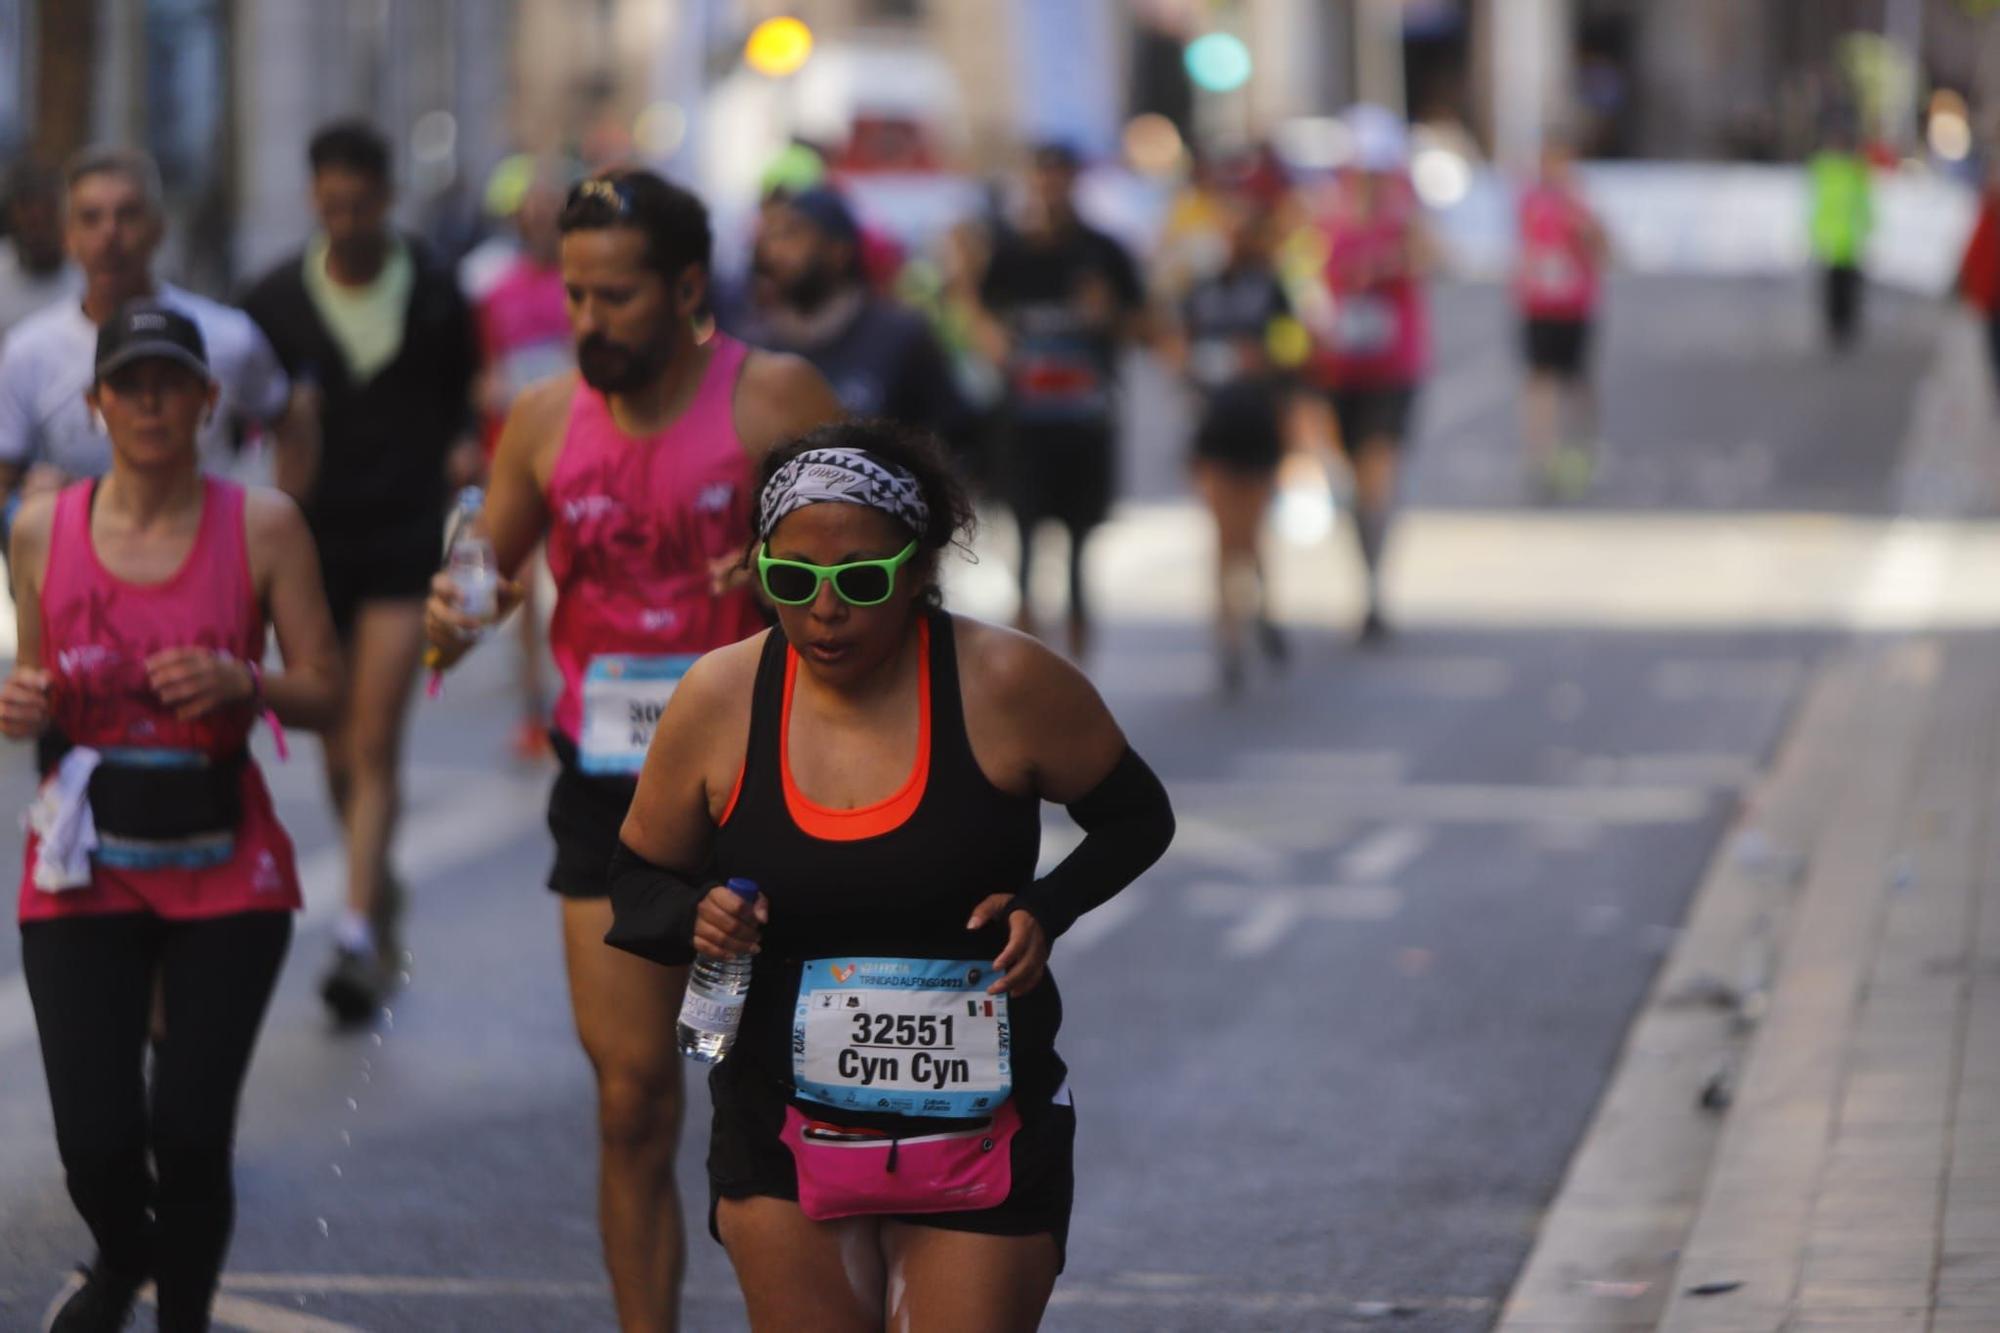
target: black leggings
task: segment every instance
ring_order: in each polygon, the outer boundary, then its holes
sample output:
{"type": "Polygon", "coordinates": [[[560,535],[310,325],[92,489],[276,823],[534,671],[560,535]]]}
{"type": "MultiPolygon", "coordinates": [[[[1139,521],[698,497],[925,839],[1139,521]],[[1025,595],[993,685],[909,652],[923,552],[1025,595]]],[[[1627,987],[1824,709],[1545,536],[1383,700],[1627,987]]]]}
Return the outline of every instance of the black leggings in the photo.
{"type": "Polygon", "coordinates": [[[204,1329],[233,1223],[232,1143],[240,1093],[255,1040],[291,937],[289,912],[263,911],[195,921],[171,921],[136,913],[25,923],[22,928],[23,969],[36,1017],[61,1160],[70,1195],[98,1245],[100,1262],[115,1270],[155,1277],[162,1333],[204,1329]],[[145,1064],[156,976],[163,1003],[164,1037],[154,1049],[149,1089],[145,1064]]]}

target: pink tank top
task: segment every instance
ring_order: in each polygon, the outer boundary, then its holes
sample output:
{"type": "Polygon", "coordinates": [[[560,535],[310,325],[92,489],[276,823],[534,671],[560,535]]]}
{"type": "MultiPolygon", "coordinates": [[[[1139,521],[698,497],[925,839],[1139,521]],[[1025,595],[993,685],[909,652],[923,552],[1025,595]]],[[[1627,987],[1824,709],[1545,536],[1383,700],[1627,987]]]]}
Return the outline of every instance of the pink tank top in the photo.
{"type": "Polygon", "coordinates": [[[1419,282],[1409,275],[1381,277],[1378,270],[1394,262],[1404,246],[1412,215],[1420,205],[1408,185],[1388,200],[1379,200],[1372,215],[1362,217],[1353,186],[1344,182],[1336,188],[1335,206],[1323,224],[1327,255],[1325,274],[1334,305],[1332,324],[1317,358],[1320,379],[1335,388],[1413,387],[1426,372],[1429,350],[1427,314],[1419,282]]]}
{"type": "MultiPolygon", "coordinates": [[[[41,598],[42,660],[53,677],[52,708],[56,729],[79,746],[186,749],[221,758],[243,750],[256,715],[247,704],[182,722],[152,694],[143,665],[148,657],[165,649],[196,646],[251,662],[262,661],[266,619],[254,591],[244,526],[245,492],[235,483],[206,477],[201,523],[195,541],[179,570],[163,583],[141,585],[122,581],[100,564],[89,533],[94,481],[76,482],[58,496],[41,598]]],[[[292,910],[302,905],[293,846],[279,823],[257,765],[243,767],[243,819],[230,861],[208,869],[127,869],[95,865],[91,886],[53,894],[37,889],[31,879],[37,840],[29,834],[19,899],[21,921],[145,911],[170,919],[204,918],[255,910],[292,910]]]]}
{"type": "Polygon", "coordinates": [[[765,627],[754,600],[743,588],[718,597],[711,592],[711,564],[740,554],[752,535],[754,478],[733,422],[733,393],[748,350],[743,344],[718,333],[708,369],[692,403],[681,417],[651,438],[633,439],[618,428],[604,396],[579,382],[549,488],[548,562],[558,590],[549,643],[563,681],[554,724],[572,742],[581,735],[584,678],[595,656],[700,654],[743,639],[765,627]]]}
{"type": "Polygon", "coordinates": [[[1597,261],[1588,242],[1587,212],[1570,192],[1539,183],[1524,193],[1519,206],[1520,256],[1514,289],[1523,312],[1530,318],[1572,320],[1584,319],[1596,308],[1599,280],[1597,261]]]}

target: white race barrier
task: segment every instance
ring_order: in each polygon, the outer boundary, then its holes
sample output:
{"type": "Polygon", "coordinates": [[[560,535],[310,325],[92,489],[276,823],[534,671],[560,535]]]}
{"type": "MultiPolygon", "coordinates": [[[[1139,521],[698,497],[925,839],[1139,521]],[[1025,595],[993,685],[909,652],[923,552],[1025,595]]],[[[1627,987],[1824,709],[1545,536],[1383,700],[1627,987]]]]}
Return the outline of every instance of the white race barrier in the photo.
{"type": "MultiPolygon", "coordinates": [[[[1794,273],[1811,262],[1806,233],[1807,203],[1805,169],[1795,164],[1589,163],[1577,168],[1585,191],[1610,232],[1618,266],[1642,272],[1732,275],[1794,273]]],[[[1977,194],[1960,183],[1918,172],[1883,172],[1876,175],[1875,225],[1865,265],[1872,280],[1934,295],[1950,288],[1977,210],[1977,194]]],[[[1456,265],[1469,274],[1492,276],[1508,271],[1515,248],[1514,185],[1498,174],[1481,169],[1464,199],[1434,213],[1434,223],[1456,265]]]]}

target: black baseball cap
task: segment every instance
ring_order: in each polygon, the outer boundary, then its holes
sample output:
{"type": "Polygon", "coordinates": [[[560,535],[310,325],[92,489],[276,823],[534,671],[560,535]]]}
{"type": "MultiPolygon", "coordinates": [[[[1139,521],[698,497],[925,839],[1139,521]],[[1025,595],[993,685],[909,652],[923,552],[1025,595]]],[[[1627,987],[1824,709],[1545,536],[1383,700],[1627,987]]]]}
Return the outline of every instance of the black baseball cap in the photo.
{"type": "Polygon", "coordinates": [[[207,379],[212,378],[206,358],[205,342],[197,324],[186,315],[152,300],[135,300],[124,305],[98,331],[95,353],[95,376],[100,380],[126,365],[144,359],[163,359],[178,362],[207,379]]]}

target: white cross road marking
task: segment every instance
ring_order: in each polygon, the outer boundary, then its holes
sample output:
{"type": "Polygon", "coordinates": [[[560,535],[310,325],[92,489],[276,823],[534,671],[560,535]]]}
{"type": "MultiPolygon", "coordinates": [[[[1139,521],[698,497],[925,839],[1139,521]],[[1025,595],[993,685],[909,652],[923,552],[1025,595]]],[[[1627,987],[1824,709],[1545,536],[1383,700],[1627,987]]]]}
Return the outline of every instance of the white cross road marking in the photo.
{"type": "Polygon", "coordinates": [[[1415,824],[1393,824],[1375,830],[1358,842],[1339,859],[1341,877],[1354,881],[1384,881],[1396,876],[1427,849],[1434,837],[1430,830],[1415,824]]]}
{"type": "Polygon", "coordinates": [[[1410,756],[1403,751],[1330,749],[1318,750],[1243,749],[1230,756],[1230,771],[1254,779],[1275,780],[1398,783],[1407,777],[1410,756]]]}
{"type": "Polygon", "coordinates": [[[1782,698],[1798,685],[1805,671],[1802,662],[1791,658],[1771,659],[1721,659],[1666,660],[1657,664],[1651,675],[1650,689],[1658,698],[1671,702],[1760,702],[1782,698]]]}
{"type": "Polygon", "coordinates": [[[1755,780],[1760,769],[1755,755],[1723,752],[1692,752],[1680,753],[1585,756],[1575,759],[1566,776],[1587,786],[1657,784],[1692,785],[1731,789],[1745,787],[1755,780]]]}
{"type": "Polygon", "coordinates": [[[1303,921],[1380,922],[1399,915],[1403,902],[1402,891],[1385,885],[1256,887],[1217,882],[1190,885],[1186,892],[1187,907],[1198,914],[1240,917],[1224,937],[1223,953],[1236,958],[1259,956],[1276,946],[1303,921]]]}
{"type": "Polygon", "coordinates": [[[1310,829],[1323,840],[1327,819],[1397,819],[1428,823],[1507,824],[1570,821],[1620,825],[1653,825],[1691,822],[1704,816],[1710,806],[1710,793],[1698,787],[1651,785],[1613,788],[1515,783],[1317,784],[1307,791],[1294,784],[1239,779],[1232,782],[1178,782],[1174,794],[1190,807],[1216,809],[1235,807],[1255,816],[1261,828],[1285,819],[1310,829]]]}
{"type": "MultiPolygon", "coordinates": [[[[1190,859],[1204,868],[1242,875],[1258,880],[1273,879],[1288,872],[1291,863],[1285,847],[1278,846],[1270,836],[1255,836],[1229,824],[1223,817],[1177,812],[1176,837],[1165,858],[1170,864],[1190,859]]],[[[1325,824],[1300,829],[1308,844],[1317,844],[1328,835],[1325,824]]],[[[1196,800],[1186,802],[1189,807],[1203,807],[1206,803],[1196,800]]],[[[1175,792],[1182,792],[1188,784],[1176,784],[1175,792]]]]}
{"type": "Polygon", "coordinates": [[[1143,887],[1135,885],[1127,888],[1111,899],[1083,916],[1057,942],[1060,955],[1066,958],[1093,948],[1140,915],[1148,905],[1149,891],[1143,887]]]}
{"type": "MultiPolygon", "coordinates": [[[[1066,1284],[1056,1290],[1051,1305],[1111,1308],[1226,1308],[1250,1312],[1307,1312],[1352,1310],[1363,1307],[1425,1311],[1476,1313],[1492,1310],[1498,1302],[1488,1297],[1409,1295],[1363,1298],[1352,1293],[1264,1288],[1219,1289],[1214,1273],[1119,1273],[1102,1282],[1066,1284]]],[[[220,1318],[229,1293],[294,1296],[300,1294],[490,1299],[500,1297],[570,1301],[608,1301],[609,1287],[602,1282],[350,1274],[275,1274],[225,1274],[215,1311],[220,1318]]],[[[336,1333],[354,1333],[346,1326],[322,1320],[312,1324],[251,1324],[232,1318],[229,1323],[255,1333],[336,1333]]],[[[737,1299],[737,1289],[705,1286],[685,1289],[684,1298],[705,1302],[737,1299]]],[[[236,1297],[231,1310],[271,1308],[236,1297]]]]}

